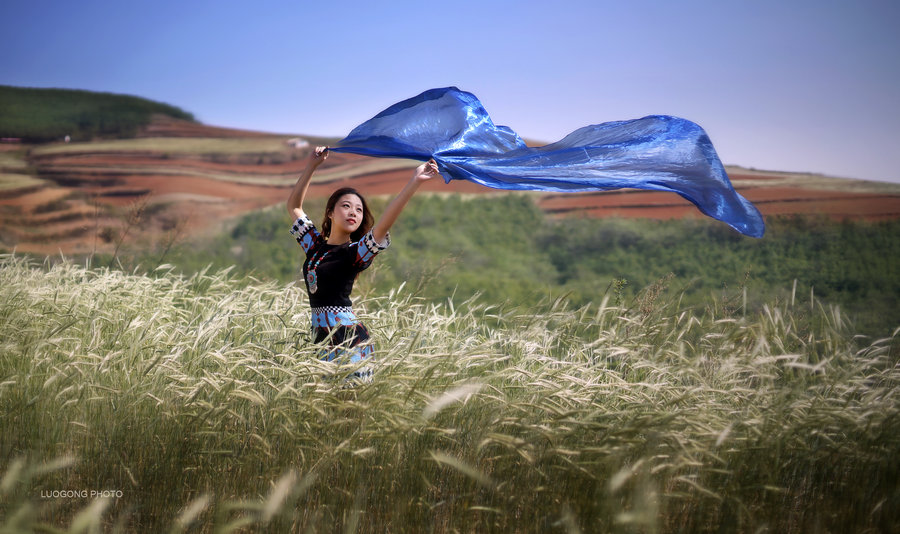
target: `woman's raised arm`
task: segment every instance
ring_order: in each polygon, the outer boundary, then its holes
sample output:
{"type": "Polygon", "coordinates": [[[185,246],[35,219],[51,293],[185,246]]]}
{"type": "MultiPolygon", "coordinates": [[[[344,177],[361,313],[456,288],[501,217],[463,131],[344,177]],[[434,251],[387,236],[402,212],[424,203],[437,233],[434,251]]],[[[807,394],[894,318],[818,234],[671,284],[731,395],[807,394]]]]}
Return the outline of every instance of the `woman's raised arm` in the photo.
{"type": "Polygon", "coordinates": [[[430,160],[426,163],[424,163],[417,168],[412,178],[386,208],[384,213],[377,221],[372,229],[372,234],[376,241],[380,243],[383,242],[389,230],[397,219],[408,202],[423,182],[440,175],[435,160],[430,160]]]}
{"type": "Polygon", "coordinates": [[[295,219],[304,216],[303,205],[311,180],[312,175],[316,169],[328,156],[328,151],[327,147],[316,147],[311,155],[307,166],[299,178],[289,196],[287,202],[287,210],[292,219],[295,219]]]}

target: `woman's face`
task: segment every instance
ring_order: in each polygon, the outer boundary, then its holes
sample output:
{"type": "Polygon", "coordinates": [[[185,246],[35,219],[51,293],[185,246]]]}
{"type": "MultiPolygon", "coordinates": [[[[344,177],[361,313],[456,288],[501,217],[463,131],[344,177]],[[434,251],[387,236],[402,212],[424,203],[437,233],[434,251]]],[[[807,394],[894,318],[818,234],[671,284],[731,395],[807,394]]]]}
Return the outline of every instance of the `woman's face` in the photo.
{"type": "Polygon", "coordinates": [[[329,216],[332,222],[332,234],[336,231],[349,236],[359,227],[363,219],[363,207],[362,200],[356,195],[351,192],[340,197],[335,204],[334,208],[329,216]]]}

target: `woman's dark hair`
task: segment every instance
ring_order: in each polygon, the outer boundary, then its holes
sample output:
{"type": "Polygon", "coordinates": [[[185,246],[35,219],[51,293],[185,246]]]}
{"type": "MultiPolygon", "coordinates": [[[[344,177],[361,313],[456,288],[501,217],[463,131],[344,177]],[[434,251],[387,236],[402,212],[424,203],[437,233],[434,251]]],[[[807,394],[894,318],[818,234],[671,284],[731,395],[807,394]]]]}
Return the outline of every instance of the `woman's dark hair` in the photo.
{"type": "Polygon", "coordinates": [[[363,209],[363,215],[358,228],[351,235],[351,241],[359,241],[370,230],[374,223],[374,217],[371,212],[364,197],[355,189],[349,187],[345,187],[337,190],[331,195],[327,202],[325,210],[325,215],[321,226],[322,230],[322,234],[326,240],[330,236],[331,228],[331,220],[329,216],[333,211],[339,199],[347,194],[351,194],[355,195],[360,199],[363,209]]]}

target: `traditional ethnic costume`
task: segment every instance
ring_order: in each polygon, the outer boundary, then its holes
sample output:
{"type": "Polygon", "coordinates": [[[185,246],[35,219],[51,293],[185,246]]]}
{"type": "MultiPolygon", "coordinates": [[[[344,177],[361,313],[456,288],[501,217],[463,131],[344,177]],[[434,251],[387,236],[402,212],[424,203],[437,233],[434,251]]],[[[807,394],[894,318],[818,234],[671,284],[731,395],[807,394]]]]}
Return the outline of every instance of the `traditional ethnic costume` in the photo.
{"type": "MultiPolygon", "coordinates": [[[[290,231],[305,252],[306,259],[303,265],[303,274],[310,302],[313,340],[317,343],[328,341],[332,348],[322,358],[330,361],[339,358],[343,363],[357,364],[372,355],[373,350],[366,327],[362,324],[353,312],[350,296],[357,275],[368,267],[377,254],[389,246],[391,237],[386,236],[383,243],[376,242],[371,232],[366,233],[361,240],[337,245],[329,245],[310,219],[304,215],[295,221],[290,231]]],[[[352,377],[367,380],[371,379],[371,367],[362,367],[352,377]]]]}

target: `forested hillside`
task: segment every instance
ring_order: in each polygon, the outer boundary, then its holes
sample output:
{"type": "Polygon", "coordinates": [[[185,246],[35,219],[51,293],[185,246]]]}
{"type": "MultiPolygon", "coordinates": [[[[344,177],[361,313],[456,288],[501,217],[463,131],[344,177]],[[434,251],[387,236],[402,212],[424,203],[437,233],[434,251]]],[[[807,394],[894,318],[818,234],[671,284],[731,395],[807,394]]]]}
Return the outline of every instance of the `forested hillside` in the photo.
{"type": "Polygon", "coordinates": [[[62,139],[68,135],[72,141],[85,141],[96,137],[115,138],[135,137],[141,127],[149,124],[152,114],[160,114],[182,119],[193,120],[193,115],[177,107],[134,96],[67,89],[46,89],[0,86],[0,137],[21,139],[26,142],[43,142],[62,139]]]}

